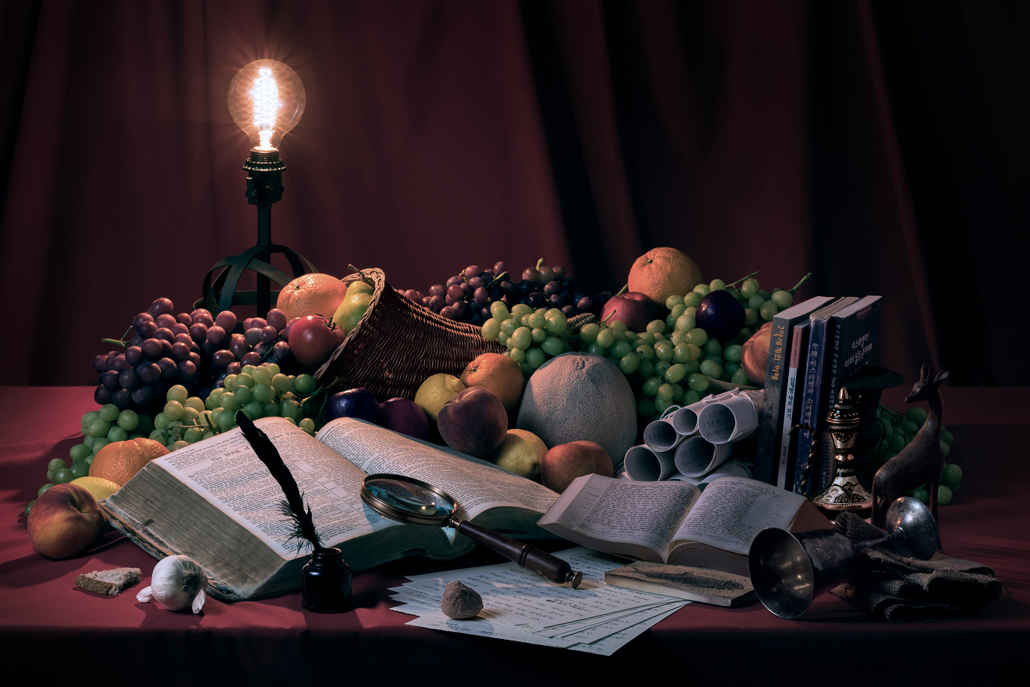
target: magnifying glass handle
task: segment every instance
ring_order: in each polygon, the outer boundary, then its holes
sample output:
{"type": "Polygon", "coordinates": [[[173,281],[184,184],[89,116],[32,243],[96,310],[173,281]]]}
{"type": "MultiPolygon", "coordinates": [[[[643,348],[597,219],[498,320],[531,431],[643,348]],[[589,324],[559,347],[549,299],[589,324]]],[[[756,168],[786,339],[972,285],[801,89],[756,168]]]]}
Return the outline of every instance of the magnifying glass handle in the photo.
{"type": "Polygon", "coordinates": [[[460,521],[455,526],[458,532],[508,558],[522,567],[533,571],[558,584],[569,582],[573,588],[577,588],[582,579],[582,572],[573,571],[569,563],[531,545],[520,542],[466,521],[460,521]]]}

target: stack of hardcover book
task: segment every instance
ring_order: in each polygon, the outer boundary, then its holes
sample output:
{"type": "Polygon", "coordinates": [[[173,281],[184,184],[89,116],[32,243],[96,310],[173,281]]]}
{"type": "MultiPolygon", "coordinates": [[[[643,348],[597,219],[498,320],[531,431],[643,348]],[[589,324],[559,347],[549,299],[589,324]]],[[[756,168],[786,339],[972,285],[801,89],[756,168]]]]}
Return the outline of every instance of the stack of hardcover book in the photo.
{"type": "Polygon", "coordinates": [[[782,311],[773,319],[765,386],[764,400],[753,472],[755,478],[804,495],[814,495],[827,486],[833,475],[833,446],[825,432],[825,418],[830,404],[837,395],[846,378],[862,366],[871,362],[878,327],[881,297],[873,295],[861,298],[817,296],[782,311]]]}

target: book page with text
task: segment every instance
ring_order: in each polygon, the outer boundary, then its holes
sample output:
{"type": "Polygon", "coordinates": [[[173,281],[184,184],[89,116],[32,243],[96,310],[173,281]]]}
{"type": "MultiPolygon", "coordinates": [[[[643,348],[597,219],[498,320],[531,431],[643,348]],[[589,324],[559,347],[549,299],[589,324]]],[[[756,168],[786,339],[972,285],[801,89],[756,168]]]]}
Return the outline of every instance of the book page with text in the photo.
{"type": "MultiPolygon", "coordinates": [[[[280,504],[286,496],[238,428],[173,452],[154,461],[234,520],[244,525],[282,557],[289,560],[309,553],[308,548],[298,554],[295,543],[287,541],[293,530],[292,522],[281,513],[280,504]]],[[[254,423],[268,435],[296,480],[306,505],[311,508],[317,532],[325,545],[331,546],[348,538],[398,524],[380,517],[365,507],[360,498],[360,487],[364,474],[299,428],[282,418],[263,418],[254,423]]]]}
{"type": "MultiPolygon", "coordinates": [[[[460,511],[472,518],[491,508],[504,506],[526,508],[543,513],[557,500],[557,494],[539,484],[481,460],[438,446],[419,441],[373,424],[350,418],[341,418],[326,425],[317,435],[318,440],[356,466],[366,474],[387,473],[411,477],[440,488],[457,501],[460,511]]],[[[354,492],[357,497],[361,484],[354,492]]]]}
{"type": "Polygon", "coordinates": [[[564,492],[558,502],[539,524],[546,529],[549,521],[555,521],[569,529],[602,541],[636,544],[652,549],[663,559],[667,555],[669,545],[687,513],[702,493],[696,486],[680,481],[650,482],[634,482],[595,475],[580,477],[564,492]]]}
{"type": "Polygon", "coordinates": [[[685,540],[706,544],[735,553],[747,555],[752,541],[761,530],[768,527],[788,529],[805,498],[799,495],[755,480],[737,477],[724,477],[712,481],[706,488],[675,534],[674,545],[685,540]]]}

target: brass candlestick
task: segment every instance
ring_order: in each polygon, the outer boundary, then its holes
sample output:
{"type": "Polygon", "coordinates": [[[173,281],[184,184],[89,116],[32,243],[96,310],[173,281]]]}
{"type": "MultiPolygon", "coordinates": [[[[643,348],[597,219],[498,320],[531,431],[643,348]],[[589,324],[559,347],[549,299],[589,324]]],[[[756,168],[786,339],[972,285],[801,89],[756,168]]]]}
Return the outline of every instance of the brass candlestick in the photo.
{"type": "Polygon", "coordinates": [[[838,398],[827,417],[828,430],[834,443],[836,473],[833,481],[826,489],[811,499],[816,506],[833,512],[854,512],[871,509],[873,504],[872,494],[862,486],[855,473],[853,451],[860,423],[860,416],[846,389],[841,388],[838,398]]]}

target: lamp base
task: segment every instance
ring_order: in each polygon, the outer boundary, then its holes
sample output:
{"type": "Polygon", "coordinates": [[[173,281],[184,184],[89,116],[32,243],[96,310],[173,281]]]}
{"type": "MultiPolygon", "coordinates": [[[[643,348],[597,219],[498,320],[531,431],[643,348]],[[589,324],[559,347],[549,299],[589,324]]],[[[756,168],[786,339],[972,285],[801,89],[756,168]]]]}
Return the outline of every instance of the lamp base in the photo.
{"type": "MultiPolygon", "coordinates": [[[[283,287],[297,277],[318,271],[311,262],[288,247],[275,244],[258,244],[240,255],[224,258],[215,264],[203,279],[202,297],[193,306],[206,308],[214,314],[229,309],[234,305],[255,305],[261,301],[275,305],[279,291],[269,290],[263,294],[256,290],[237,291],[239,281],[245,270],[251,270],[259,275],[259,285],[263,280],[266,285],[272,280],[283,287]],[[273,253],[281,253],[288,259],[293,277],[271,265],[261,257],[273,253]]],[[[258,313],[262,317],[267,313],[258,313]]]]}

